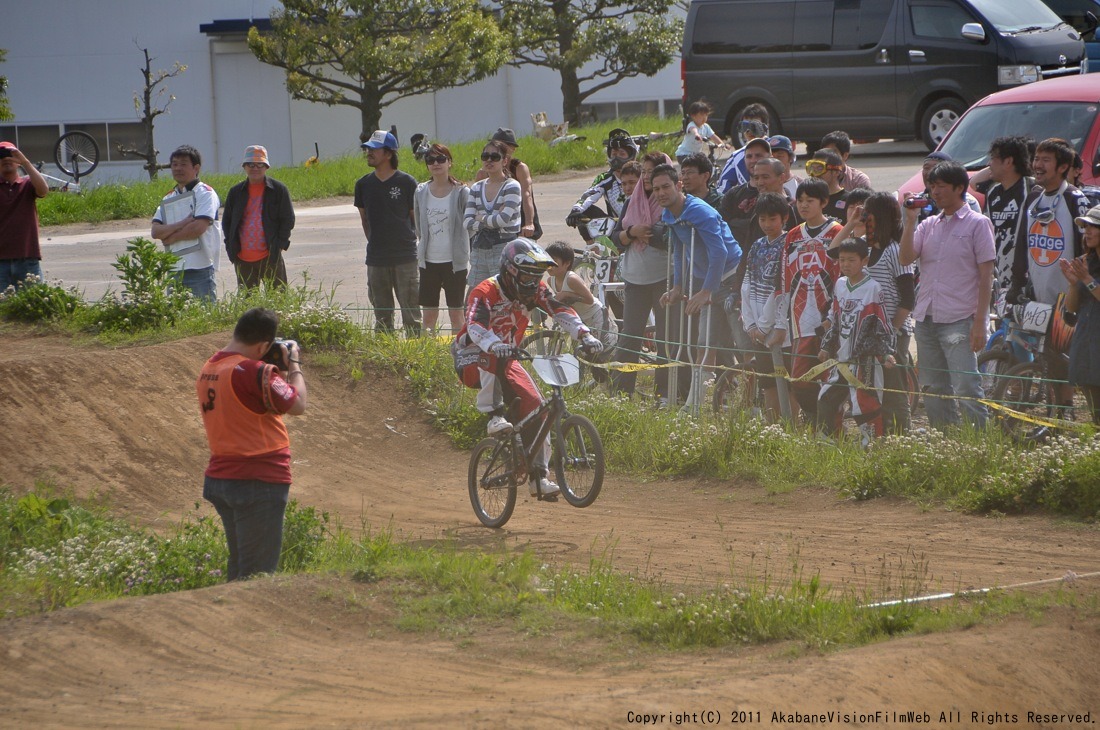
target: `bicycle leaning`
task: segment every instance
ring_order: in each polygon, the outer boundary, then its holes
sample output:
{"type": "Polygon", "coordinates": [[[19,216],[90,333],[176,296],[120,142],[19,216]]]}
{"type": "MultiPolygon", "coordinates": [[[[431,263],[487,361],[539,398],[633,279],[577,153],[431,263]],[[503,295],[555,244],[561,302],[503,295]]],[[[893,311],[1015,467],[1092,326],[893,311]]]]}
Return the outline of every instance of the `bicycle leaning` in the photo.
{"type": "MultiPolygon", "coordinates": [[[[520,348],[516,359],[529,360],[538,377],[551,388],[551,394],[541,405],[506,431],[484,439],[476,445],[471,455],[468,473],[469,496],[476,516],[486,527],[499,528],[508,522],[514,510],[519,485],[541,477],[534,465],[537,452],[541,450],[547,438],[551,440],[550,468],[554,470],[561,494],[570,505],[581,508],[591,505],[597,498],[602,487],[605,465],[603,445],[595,425],[584,416],[569,413],[562,390],[580,381],[580,366],[576,358],[569,354],[533,357],[520,348]],[[538,423],[536,436],[525,445],[521,435],[524,428],[538,423]]],[[[539,491],[537,498],[542,502],[543,496],[539,491]]]]}

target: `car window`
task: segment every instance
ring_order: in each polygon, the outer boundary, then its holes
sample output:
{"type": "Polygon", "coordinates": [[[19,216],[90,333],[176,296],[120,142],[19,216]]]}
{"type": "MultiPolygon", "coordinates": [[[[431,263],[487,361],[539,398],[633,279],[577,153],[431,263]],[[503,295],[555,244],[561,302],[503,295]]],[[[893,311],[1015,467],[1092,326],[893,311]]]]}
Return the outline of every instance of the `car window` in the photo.
{"type": "Polygon", "coordinates": [[[957,123],[941,149],[971,170],[986,166],[989,144],[997,137],[1015,135],[1028,136],[1038,141],[1051,137],[1065,138],[1079,151],[1098,114],[1098,104],[1083,102],[1051,102],[1041,103],[998,104],[974,108],[957,123]]]}
{"type": "Polygon", "coordinates": [[[1091,42],[1095,40],[1096,18],[1100,17],[1100,4],[1095,0],[1045,0],[1045,4],[1052,10],[1064,21],[1080,33],[1086,42],[1091,42]],[[1093,17],[1089,17],[1090,12],[1093,17]]]}
{"type": "Polygon", "coordinates": [[[974,7],[999,31],[1007,34],[1033,30],[1047,30],[1058,26],[1062,22],[1058,15],[1040,0],[1013,0],[1009,2],[1002,0],[970,0],[974,7]]]}
{"type": "Polygon", "coordinates": [[[695,19],[692,52],[696,54],[725,54],[790,52],[792,40],[792,19],[795,11],[795,2],[731,2],[704,5],[700,7],[695,19]]]}
{"type": "Polygon", "coordinates": [[[931,5],[915,4],[910,7],[914,35],[921,37],[941,39],[962,40],[961,29],[964,24],[977,22],[975,18],[963,8],[953,4],[931,5]]]}

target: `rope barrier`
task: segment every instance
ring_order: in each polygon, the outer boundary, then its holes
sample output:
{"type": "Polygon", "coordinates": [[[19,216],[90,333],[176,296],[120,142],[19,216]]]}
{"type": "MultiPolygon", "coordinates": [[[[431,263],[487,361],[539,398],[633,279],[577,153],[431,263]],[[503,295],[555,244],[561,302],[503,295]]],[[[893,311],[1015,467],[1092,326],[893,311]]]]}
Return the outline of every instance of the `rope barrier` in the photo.
{"type": "Polygon", "coordinates": [[[1064,583],[1072,585],[1078,580],[1100,576],[1100,572],[1094,572],[1079,574],[1068,570],[1062,577],[998,586],[943,593],[907,598],[882,601],[863,605],[862,608],[879,608],[948,599],[956,596],[961,597],[973,595],[981,595],[996,591],[1011,590],[1055,583],[1064,583]]]}

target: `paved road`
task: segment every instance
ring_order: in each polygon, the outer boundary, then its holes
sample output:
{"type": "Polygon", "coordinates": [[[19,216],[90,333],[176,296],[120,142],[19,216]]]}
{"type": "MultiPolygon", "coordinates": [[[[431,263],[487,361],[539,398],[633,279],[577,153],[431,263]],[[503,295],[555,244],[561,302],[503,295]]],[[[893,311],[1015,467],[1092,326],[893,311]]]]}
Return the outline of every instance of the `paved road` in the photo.
{"type": "MultiPolygon", "coordinates": [[[[357,212],[350,199],[340,204],[297,208],[298,219],[287,256],[288,273],[293,283],[300,283],[306,275],[311,285],[321,284],[327,290],[335,286],[335,299],[343,305],[368,308],[364,259],[364,241],[357,212]]],[[[111,285],[117,290],[116,272],[111,266],[130,238],[149,235],[149,221],[135,220],[92,226],[65,226],[43,229],[43,267],[48,280],[60,279],[68,286],[77,286],[90,299],[100,298],[111,285]]],[[[851,161],[854,166],[868,173],[876,189],[894,191],[918,169],[926,151],[920,143],[877,143],[854,147],[851,161]]],[[[544,243],[556,240],[574,240],[576,233],[564,225],[564,219],[570,206],[592,178],[593,171],[554,176],[551,180],[535,181],[536,198],[545,232],[544,243]]],[[[223,255],[218,280],[220,294],[236,287],[232,269],[223,255]]]]}

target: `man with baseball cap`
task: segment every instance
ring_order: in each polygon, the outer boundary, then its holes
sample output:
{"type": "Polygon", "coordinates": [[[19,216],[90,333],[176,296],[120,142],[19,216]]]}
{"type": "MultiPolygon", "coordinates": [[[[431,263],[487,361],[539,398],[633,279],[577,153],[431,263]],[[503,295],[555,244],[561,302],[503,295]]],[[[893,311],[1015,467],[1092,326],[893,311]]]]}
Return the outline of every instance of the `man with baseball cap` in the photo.
{"type": "Polygon", "coordinates": [[[46,180],[13,143],[0,141],[0,294],[9,287],[21,285],[30,274],[42,278],[37,209],[36,200],[48,195],[49,189],[46,180]],[[25,176],[20,174],[20,166],[27,172],[25,176]]]}
{"type": "Polygon", "coordinates": [[[295,224],[295,216],[288,189],[284,184],[267,176],[266,172],[270,167],[266,147],[253,145],[246,148],[242,165],[247,178],[230,189],[226,198],[223,216],[223,228],[227,253],[236,270],[238,288],[247,290],[255,288],[265,281],[271,286],[287,287],[288,279],[282,253],[290,246],[290,233],[295,224]]]}
{"type": "Polygon", "coordinates": [[[359,179],[355,186],[354,204],[359,210],[363,230],[367,240],[366,258],[369,299],[374,310],[376,331],[392,332],[394,328],[395,293],[401,309],[403,326],[408,334],[420,334],[419,279],[417,240],[414,224],[413,202],[417,183],[413,176],[399,170],[398,145],[394,134],[377,129],[363,145],[368,165],[375,170],[359,179]]]}
{"type": "Polygon", "coordinates": [[[786,174],[783,180],[783,185],[787,198],[791,200],[796,199],[797,184],[803,180],[793,172],[797,157],[793,143],[790,138],[784,135],[774,135],[768,139],[772,156],[782,162],[786,169],[786,174]]]}

